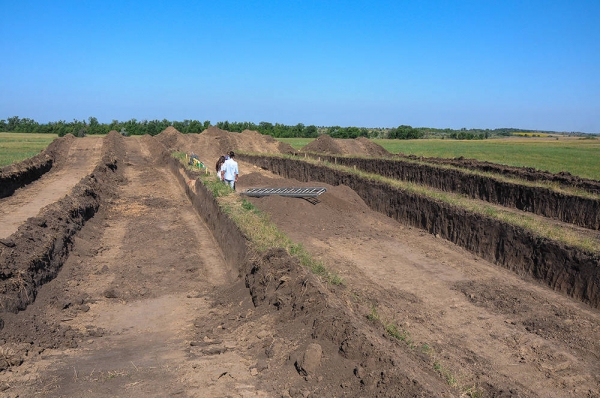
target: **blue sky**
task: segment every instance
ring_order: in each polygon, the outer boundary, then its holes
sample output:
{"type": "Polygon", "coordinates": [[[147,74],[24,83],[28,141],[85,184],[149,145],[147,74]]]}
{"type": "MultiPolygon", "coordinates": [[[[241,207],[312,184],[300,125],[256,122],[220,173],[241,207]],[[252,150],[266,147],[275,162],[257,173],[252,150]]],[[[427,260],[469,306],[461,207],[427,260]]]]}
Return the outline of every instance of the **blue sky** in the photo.
{"type": "Polygon", "coordinates": [[[485,128],[513,127],[531,129],[600,133],[600,1],[351,1],[158,1],[57,1],[0,0],[3,20],[0,26],[0,49],[5,58],[0,64],[0,119],[15,116],[32,118],[40,122],[97,117],[100,121],[146,119],[276,122],[289,124],[391,127],[406,124],[416,127],[485,128]]]}

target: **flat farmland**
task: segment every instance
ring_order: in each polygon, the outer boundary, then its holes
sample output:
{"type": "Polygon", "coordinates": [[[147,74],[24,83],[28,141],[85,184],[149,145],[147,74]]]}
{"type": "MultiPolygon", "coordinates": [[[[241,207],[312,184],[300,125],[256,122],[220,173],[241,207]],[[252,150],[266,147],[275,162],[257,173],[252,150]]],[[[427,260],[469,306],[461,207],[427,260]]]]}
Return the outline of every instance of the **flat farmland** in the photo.
{"type": "Polygon", "coordinates": [[[0,167],[6,166],[26,159],[34,156],[49,145],[53,140],[57,138],[57,135],[53,134],[10,133],[0,133],[0,167]]]}

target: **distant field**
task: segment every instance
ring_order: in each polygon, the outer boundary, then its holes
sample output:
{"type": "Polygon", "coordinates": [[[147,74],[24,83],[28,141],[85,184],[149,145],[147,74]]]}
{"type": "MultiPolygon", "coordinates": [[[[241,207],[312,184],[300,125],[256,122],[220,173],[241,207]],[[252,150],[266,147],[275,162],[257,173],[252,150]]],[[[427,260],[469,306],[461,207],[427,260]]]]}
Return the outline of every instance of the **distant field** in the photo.
{"type": "Polygon", "coordinates": [[[41,134],[19,133],[0,133],[0,167],[24,160],[34,156],[49,145],[53,140],[57,138],[57,134],[41,134]]]}
{"type": "MultiPolygon", "coordinates": [[[[461,157],[470,158],[514,166],[533,167],[540,170],[545,170],[555,173],[563,171],[586,178],[600,180],[600,139],[582,139],[561,137],[557,140],[553,138],[530,138],[512,137],[514,138],[467,141],[433,139],[407,140],[395,140],[377,139],[373,141],[393,153],[413,154],[417,156],[450,158],[461,157]]],[[[296,149],[300,149],[313,140],[303,138],[279,139],[288,143],[296,149]]]]}
{"type": "Polygon", "coordinates": [[[298,150],[307,145],[315,139],[312,138],[277,138],[277,140],[286,143],[290,144],[293,148],[298,150]]]}

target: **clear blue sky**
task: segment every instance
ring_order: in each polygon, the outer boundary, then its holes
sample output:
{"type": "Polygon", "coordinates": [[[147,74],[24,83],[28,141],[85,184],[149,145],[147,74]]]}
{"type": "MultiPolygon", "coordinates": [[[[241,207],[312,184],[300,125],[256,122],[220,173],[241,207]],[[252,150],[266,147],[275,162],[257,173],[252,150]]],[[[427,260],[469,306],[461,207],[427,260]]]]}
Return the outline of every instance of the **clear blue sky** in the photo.
{"type": "Polygon", "coordinates": [[[315,1],[311,0],[245,1],[111,1],[55,1],[1,0],[0,47],[3,57],[0,67],[0,120],[13,116],[32,118],[40,122],[97,117],[100,121],[146,119],[276,122],[290,124],[389,127],[407,124],[415,127],[486,128],[511,127],[560,131],[600,132],[600,1],[525,0],[471,1],[315,1]]]}

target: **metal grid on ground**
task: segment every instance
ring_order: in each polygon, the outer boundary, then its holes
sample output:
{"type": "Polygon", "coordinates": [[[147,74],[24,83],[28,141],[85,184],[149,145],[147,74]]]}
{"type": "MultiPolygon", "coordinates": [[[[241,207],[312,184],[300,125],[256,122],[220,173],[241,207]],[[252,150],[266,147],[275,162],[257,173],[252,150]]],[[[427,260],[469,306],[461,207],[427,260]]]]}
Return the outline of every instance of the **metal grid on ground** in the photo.
{"type": "Polygon", "coordinates": [[[292,187],[288,188],[250,188],[242,193],[248,196],[258,197],[275,195],[284,196],[304,198],[309,197],[314,198],[326,192],[326,188],[319,187],[297,188],[292,187]]]}

